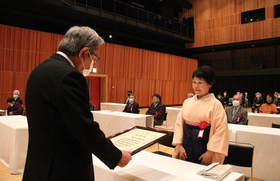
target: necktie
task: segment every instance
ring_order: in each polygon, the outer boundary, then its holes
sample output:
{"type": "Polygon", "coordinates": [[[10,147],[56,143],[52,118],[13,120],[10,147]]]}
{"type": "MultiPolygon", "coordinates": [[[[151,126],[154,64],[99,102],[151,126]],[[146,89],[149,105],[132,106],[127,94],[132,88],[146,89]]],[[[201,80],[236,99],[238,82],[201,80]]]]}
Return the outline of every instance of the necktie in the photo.
{"type": "Polygon", "coordinates": [[[235,107],[234,106],[232,118],[233,119],[237,111],[237,108],[235,107]]]}

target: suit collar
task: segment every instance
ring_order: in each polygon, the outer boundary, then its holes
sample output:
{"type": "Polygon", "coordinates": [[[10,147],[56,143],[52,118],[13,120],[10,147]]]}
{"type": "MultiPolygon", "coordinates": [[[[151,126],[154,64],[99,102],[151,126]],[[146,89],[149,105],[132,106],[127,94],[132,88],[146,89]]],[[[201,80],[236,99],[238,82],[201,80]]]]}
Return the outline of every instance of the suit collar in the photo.
{"type": "Polygon", "coordinates": [[[56,52],[56,53],[62,56],[74,67],[75,67],[73,63],[68,56],[64,53],[60,51],[56,52]]]}

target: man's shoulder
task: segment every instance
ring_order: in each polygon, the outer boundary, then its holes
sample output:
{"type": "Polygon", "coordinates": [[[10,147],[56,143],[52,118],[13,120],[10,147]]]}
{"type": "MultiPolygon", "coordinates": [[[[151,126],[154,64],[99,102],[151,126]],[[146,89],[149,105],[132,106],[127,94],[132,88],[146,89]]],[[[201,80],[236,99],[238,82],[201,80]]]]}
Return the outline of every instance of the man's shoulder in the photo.
{"type": "Polygon", "coordinates": [[[69,63],[67,59],[66,59],[62,56],[58,54],[53,54],[52,56],[45,60],[35,68],[32,72],[34,74],[45,72],[51,72],[52,75],[63,74],[73,71],[74,72],[78,72],[78,70],[69,63]]]}
{"type": "Polygon", "coordinates": [[[226,112],[231,111],[233,110],[233,106],[226,108],[226,112]]]}

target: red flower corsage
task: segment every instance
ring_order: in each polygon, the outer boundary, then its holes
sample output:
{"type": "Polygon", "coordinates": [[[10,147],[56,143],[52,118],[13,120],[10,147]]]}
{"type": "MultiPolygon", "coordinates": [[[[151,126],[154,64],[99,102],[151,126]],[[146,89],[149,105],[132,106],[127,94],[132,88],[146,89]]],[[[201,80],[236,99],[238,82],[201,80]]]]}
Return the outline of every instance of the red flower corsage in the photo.
{"type": "Polygon", "coordinates": [[[239,122],[241,117],[243,116],[240,114],[238,114],[238,117],[237,122],[239,122]]]}
{"type": "Polygon", "coordinates": [[[198,126],[199,126],[200,129],[198,134],[198,138],[202,138],[204,133],[204,129],[208,126],[209,126],[209,124],[205,122],[200,122],[198,126]]]}
{"type": "Polygon", "coordinates": [[[155,114],[158,114],[158,112],[155,112],[155,114]]]}
{"type": "Polygon", "coordinates": [[[199,128],[204,130],[207,126],[207,123],[205,122],[200,122],[199,124],[199,128]]]}
{"type": "Polygon", "coordinates": [[[135,107],[134,106],[130,106],[130,111],[133,111],[131,110],[135,107]]]}

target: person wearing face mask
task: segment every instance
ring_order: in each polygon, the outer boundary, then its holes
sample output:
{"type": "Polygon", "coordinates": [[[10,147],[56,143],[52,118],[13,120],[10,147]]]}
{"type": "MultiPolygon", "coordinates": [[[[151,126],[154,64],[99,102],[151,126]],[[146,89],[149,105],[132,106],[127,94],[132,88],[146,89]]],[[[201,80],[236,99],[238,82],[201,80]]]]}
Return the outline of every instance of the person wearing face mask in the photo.
{"type": "Polygon", "coordinates": [[[26,96],[26,109],[29,133],[29,140],[25,168],[22,181],[35,180],[71,180],[94,181],[92,154],[99,158],[108,168],[113,169],[117,166],[123,167],[128,164],[131,159],[131,155],[129,151],[120,150],[106,137],[100,128],[98,123],[94,121],[93,116],[89,109],[89,95],[87,83],[85,77],[91,72],[93,65],[100,59],[97,55],[97,49],[105,42],[94,30],[88,27],[82,27],[74,26],[69,29],[59,44],[57,52],[37,66],[31,73],[27,81],[26,96]]]}
{"type": "Polygon", "coordinates": [[[261,106],[264,102],[264,100],[261,95],[261,93],[257,92],[255,95],[255,97],[252,102],[252,111],[254,114],[255,110],[259,113],[259,110],[261,106]]]}
{"type": "Polygon", "coordinates": [[[7,108],[7,115],[22,115],[23,109],[20,103],[17,102],[13,99],[15,98],[8,98],[7,100],[7,104],[10,106],[7,108]]]}
{"type": "Polygon", "coordinates": [[[226,111],[227,118],[227,122],[233,124],[238,124],[247,125],[248,123],[248,118],[247,120],[248,114],[247,110],[242,107],[241,104],[242,100],[239,95],[234,95],[232,101],[232,107],[227,108],[226,111]]]}
{"type": "Polygon", "coordinates": [[[162,125],[163,122],[165,118],[166,108],[166,107],[161,101],[161,96],[158,94],[154,94],[152,97],[152,99],[153,103],[151,104],[146,112],[146,115],[154,115],[154,125],[162,125]]]}
{"type": "Polygon", "coordinates": [[[135,103],[136,96],[132,94],[129,96],[128,102],[125,107],[123,111],[123,112],[130,113],[134,113],[139,114],[139,105],[136,101],[135,103]]]}
{"type": "Polygon", "coordinates": [[[130,96],[132,93],[132,91],[130,90],[128,91],[127,92],[127,98],[125,99],[124,104],[130,103],[129,102],[130,96]]]}
{"type": "Polygon", "coordinates": [[[277,112],[277,109],[276,105],[272,102],[274,101],[273,98],[272,94],[267,94],[266,99],[266,103],[262,104],[260,108],[260,113],[271,114],[277,114],[278,110],[277,112]]]}
{"type": "Polygon", "coordinates": [[[20,91],[16,90],[13,91],[13,96],[14,100],[22,105],[23,104],[22,99],[18,96],[20,95],[20,91]]]}

